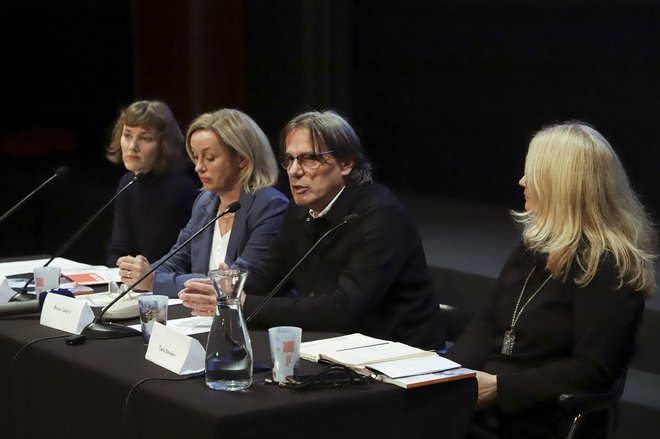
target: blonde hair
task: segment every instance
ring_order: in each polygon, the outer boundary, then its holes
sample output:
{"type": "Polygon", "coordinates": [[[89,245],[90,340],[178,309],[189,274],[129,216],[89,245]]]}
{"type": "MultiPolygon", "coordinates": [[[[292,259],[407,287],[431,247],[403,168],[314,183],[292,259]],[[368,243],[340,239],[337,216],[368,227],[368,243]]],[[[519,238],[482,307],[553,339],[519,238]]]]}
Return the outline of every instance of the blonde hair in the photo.
{"type": "Polygon", "coordinates": [[[109,161],[116,164],[122,163],[121,138],[124,126],[154,129],[157,134],[157,157],[153,170],[158,173],[165,173],[183,168],[186,163],[183,151],[183,135],[170,109],[165,103],[158,101],[145,101],[136,101],[122,110],[114,126],[110,144],[106,149],[106,156],[109,161]]]}
{"type": "Polygon", "coordinates": [[[620,160],[606,139],[595,129],[579,121],[572,121],[544,128],[535,135],[530,142],[525,165],[526,187],[536,195],[537,205],[533,212],[514,212],[514,218],[523,225],[523,239],[528,248],[548,255],[547,268],[554,278],[567,277],[572,264],[577,263],[578,273],[574,280],[580,286],[587,285],[594,277],[604,255],[611,254],[618,270],[619,286],[626,284],[639,291],[643,291],[649,296],[653,294],[655,287],[655,277],[653,264],[656,239],[655,231],[648,215],[633,190],[620,160]]]}
{"type": "Polygon", "coordinates": [[[217,111],[203,114],[197,117],[189,126],[186,137],[186,149],[190,157],[194,162],[190,141],[192,135],[197,131],[204,130],[213,132],[220,142],[241,156],[248,159],[248,163],[240,172],[240,183],[246,192],[253,193],[258,189],[275,185],[278,175],[278,169],[275,157],[267,137],[258,125],[247,115],[235,109],[222,109],[217,111]]]}

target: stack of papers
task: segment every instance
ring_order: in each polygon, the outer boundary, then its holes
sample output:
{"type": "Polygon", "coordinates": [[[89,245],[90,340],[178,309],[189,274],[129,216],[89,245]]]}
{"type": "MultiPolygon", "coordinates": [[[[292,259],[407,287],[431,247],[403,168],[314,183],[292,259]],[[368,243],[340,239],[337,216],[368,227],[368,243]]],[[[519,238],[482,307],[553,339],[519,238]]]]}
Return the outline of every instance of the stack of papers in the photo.
{"type": "Polygon", "coordinates": [[[426,351],[401,343],[388,341],[355,333],[349,335],[301,343],[300,352],[301,358],[316,362],[323,360],[353,368],[358,372],[375,376],[379,380],[405,388],[411,388],[475,376],[475,372],[469,369],[462,368],[460,364],[440,356],[435,351],[426,351]]]}
{"type": "Polygon", "coordinates": [[[409,346],[402,343],[387,341],[363,335],[358,333],[354,334],[309,342],[301,343],[300,352],[301,358],[316,362],[324,360],[351,367],[360,367],[370,363],[422,356],[436,355],[435,353],[409,346]]]}
{"type": "MultiPolygon", "coordinates": [[[[190,317],[170,320],[166,321],[166,326],[184,335],[191,335],[209,332],[213,321],[213,317],[197,316],[190,317]]],[[[141,324],[136,324],[134,325],[130,325],[130,327],[141,331],[141,324]]],[[[171,298],[169,304],[172,305],[171,298]]]]}
{"type": "Polygon", "coordinates": [[[81,285],[98,285],[107,284],[112,281],[119,283],[121,279],[118,273],[119,269],[117,268],[111,269],[101,266],[90,267],[82,269],[80,267],[73,269],[62,269],[62,274],[73,281],[81,285]]]}

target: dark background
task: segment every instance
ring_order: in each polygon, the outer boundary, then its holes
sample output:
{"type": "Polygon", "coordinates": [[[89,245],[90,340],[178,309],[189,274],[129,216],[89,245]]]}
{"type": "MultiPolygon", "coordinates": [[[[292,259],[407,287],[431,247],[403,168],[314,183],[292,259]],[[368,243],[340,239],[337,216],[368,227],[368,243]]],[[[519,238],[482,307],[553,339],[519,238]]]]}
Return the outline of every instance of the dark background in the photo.
{"type": "MultiPolygon", "coordinates": [[[[43,253],[52,254],[113,194],[123,170],[106,162],[103,151],[119,109],[138,99],[161,99],[170,104],[183,130],[197,114],[223,107],[236,107],[253,116],[276,146],[279,130],[294,114],[311,109],[334,109],[347,117],[357,129],[375,167],[375,178],[396,190],[522,209],[520,179],[527,143],[534,132],[547,124],[572,119],[585,120],[601,131],[619,153],[641,198],[656,219],[660,212],[657,126],[660,113],[660,5],[655,1],[495,1],[198,0],[165,2],[153,0],[72,0],[26,1],[3,4],[1,30],[3,59],[0,80],[3,115],[0,121],[0,213],[5,212],[63,164],[71,166],[70,176],[56,180],[0,225],[0,257],[43,253]]],[[[113,217],[111,208],[63,256],[85,262],[102,264],[113,217]]]]}

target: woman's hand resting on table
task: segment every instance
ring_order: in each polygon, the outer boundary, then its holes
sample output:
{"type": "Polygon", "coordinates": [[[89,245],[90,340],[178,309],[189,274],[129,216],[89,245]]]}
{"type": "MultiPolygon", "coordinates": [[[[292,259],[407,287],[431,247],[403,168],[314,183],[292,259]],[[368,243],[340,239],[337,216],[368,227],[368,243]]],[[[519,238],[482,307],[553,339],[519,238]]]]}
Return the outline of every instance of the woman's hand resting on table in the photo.
{"type": "MultiPolygon", "coordinates": [[[[129,287],[148,272],[151,268],[148,259],[141,255],[136,255],[135,257],[129,256],[122,256],[117,261],[117,265],[122,282],[129,287]]],[[[151,273],[147,278],[134,287],[134,290],[153,291],[153,286],[155,273],[151,273]]]]}
{"type": "Polygon", "coordinates": [[[476,376],[478,383],[478,393],[477,408],[483,408],[492,404],[497,399],[497,375],[493,375],[482,371],[476,371],[476,376]]]}

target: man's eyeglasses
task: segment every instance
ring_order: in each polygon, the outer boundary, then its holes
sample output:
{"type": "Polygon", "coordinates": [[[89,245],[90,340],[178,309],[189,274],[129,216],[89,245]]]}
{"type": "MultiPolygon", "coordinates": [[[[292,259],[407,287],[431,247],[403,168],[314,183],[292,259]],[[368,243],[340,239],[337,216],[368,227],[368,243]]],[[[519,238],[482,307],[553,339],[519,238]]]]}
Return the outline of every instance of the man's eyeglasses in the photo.
{"type": "Polygon", "coordinates": [[[280,155],[279,161],[281,166],[286,170],[290,168],[294,160],[297,161],[300,166],[305,169],[313,169],[315,166],[323,161],[323,156],[328,155],[334,152],[333,150],[316,153],[301,154],[295,157],[288,154],[280,155]]]}

